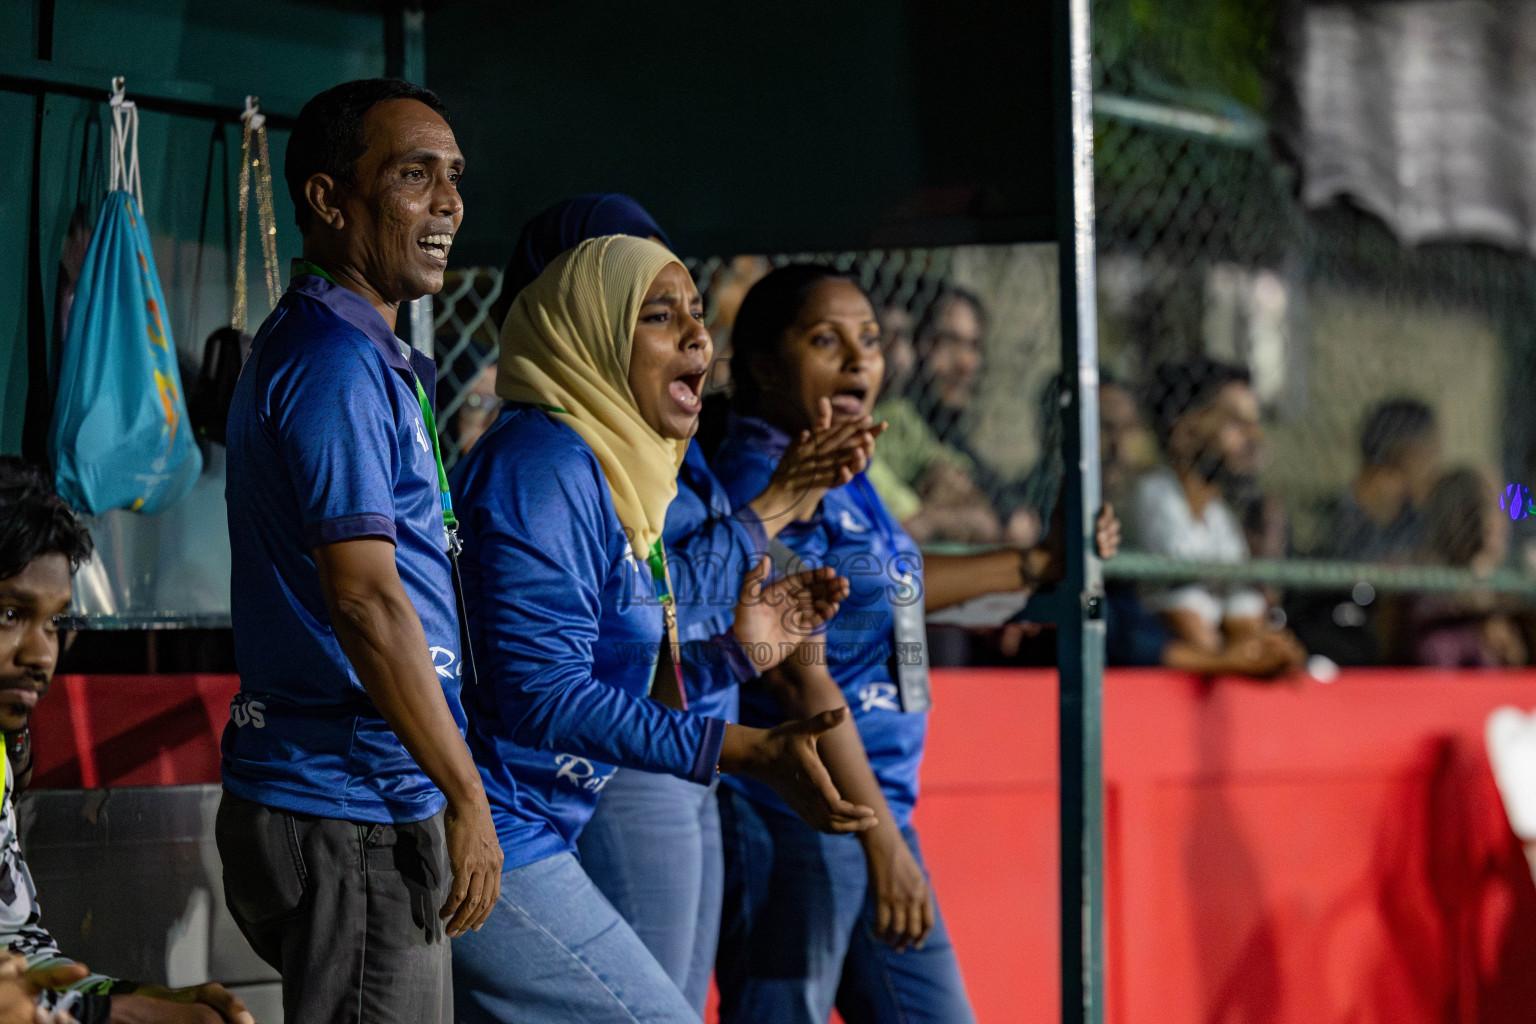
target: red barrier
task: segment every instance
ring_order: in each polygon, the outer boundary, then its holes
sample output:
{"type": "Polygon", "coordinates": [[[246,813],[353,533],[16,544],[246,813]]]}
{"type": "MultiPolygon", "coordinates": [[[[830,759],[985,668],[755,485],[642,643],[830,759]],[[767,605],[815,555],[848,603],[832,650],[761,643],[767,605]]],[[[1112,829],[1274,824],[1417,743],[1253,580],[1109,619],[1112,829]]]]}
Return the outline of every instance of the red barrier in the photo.
{"type": "Polygon", "coordinates": [[[220,760],[219,743],[239,682],[234,675],[56,675],[50,695],[38,704],[33,716],[35,761],[32,785],[37,788],[85,788],[218,782],[220,760]]]}
{"type": "MultiPolygon", "coordinates": [[[[1502,704],[1536,708],[1536,673],[1461,673],[1387,670],[1346,672],[1337,683],[1269,686],[1238,680],[1208,681],[1161,671],[1116,671],[1106,680],[1107,1000],[1114,1024],[1401,1024],[1525,1020],[1536,1014],[1536,887],[1503,814],[1483,753],[1482,728],[1489,711],[1502,704]]],[[[1055,680],[1053,671],[935,671],[935,712],[917,819],[930,867],[981,1022],[1059,1022],[1055,680]]],[[[218,740],[236,684],[232,677],[60,677],[36,714],[37,786],[148,785],[217,780],[218,740]]]]}
{"type": "MultiPolygon", "coordinates": [[[[1161,671],[1111,672],[1105,695],[1107,998],[1110,1022],[1208,1024],[1394,1024],[1527,1020],[1536,1015],[1536,886],[1507,824],[1483,754],[1482,729],[1489,711],[1504,703],[1536,708],[1536,673],[1454,673],[1388,669],[1346,673],[1336,684],[1264,685],[1235,679],[1212,682],[1161,671]]],[[[1058,1022],[1055,679],[1052,672],[971,671],[936,674],[934,722],[917,818],[932,873],[982,1022],[1058,1022]]]]}

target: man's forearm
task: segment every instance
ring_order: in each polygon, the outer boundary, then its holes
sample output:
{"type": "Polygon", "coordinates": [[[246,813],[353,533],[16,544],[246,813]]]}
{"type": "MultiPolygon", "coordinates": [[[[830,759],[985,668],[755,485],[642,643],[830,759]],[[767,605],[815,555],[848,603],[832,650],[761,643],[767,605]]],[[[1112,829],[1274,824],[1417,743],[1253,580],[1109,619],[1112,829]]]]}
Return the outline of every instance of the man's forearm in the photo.
{"type": "Polygon", "coordinates": [[[1160,617],[1164,625],[1174,639],[1182,642],[1195,650],[1217,655],[1226,644],[1220,631],[1208,623],[1198,612],[1185,608],[1171,608],[1163,612],[1160,617]]]}
{"type": "Polygon", "coordinates": [[[923,561],[924,600],[925,610],[931,613],[987,594],[1034,589],[1048,568],[1049,557],[1043,548],[1036,547],[1022,551],[1015,548],[1003,548],[967,555],[943,555],[925,554],[923,561]]]}

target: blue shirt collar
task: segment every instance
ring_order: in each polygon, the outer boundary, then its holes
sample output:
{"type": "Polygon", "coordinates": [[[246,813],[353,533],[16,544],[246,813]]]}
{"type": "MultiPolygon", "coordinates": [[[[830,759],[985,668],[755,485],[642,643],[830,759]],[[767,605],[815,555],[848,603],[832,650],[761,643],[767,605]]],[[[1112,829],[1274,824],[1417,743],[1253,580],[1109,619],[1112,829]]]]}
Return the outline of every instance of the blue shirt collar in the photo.
{"type": "Polygon", "coordinates": [[[359,330],[377,345],[391,366],[406,373],[413,368],[409,359],[410,347],[397,337],[377,310],[363,297],[314,273],[298,270],[291,279],[288,291],[307,296],[319,302],[340,318],[359,330]]]}
{"type": "Polygon", "coordinates": [[[436,368],[431,359],[416,351],[396,336],[382,316],[366,299],[319,274],[304,270],[304,261],[294,260],[295,268],[288,291],[312,298],[373,341],[384,357],[387,364],[400,373],[419,377],[430,396],[434,388],[436,368]]]}
{"type": "Polygon", "coordinates": [[[727,422],[727,435],[733,443],[748,446],[748,450],[762,454],[776,463],[791,444],[790,434],[765,419],[731,412],[727,422]]]}

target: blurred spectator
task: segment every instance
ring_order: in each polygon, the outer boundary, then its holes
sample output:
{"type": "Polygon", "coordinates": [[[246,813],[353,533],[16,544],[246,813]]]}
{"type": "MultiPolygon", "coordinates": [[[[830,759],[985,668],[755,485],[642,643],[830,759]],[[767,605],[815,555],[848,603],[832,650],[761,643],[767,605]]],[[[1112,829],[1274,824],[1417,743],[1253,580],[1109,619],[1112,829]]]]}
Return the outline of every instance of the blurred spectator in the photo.
{"type": "MultiPolygon", "coordinates": [[[[1445,668],[1514,666],[1529,663],[1529,648],[1511,617],[1505,602],[1490,594],[1471,592],[1448,595],[1415,595],[1400,602],[1395,631],[1395,653],[1405,656],[1410,663],[1445,668]]],[[[1492,477],[1477,469],[1462,467],[1448,472],[1435,485],[1425,501],[1423,511],[1423,540],[1416,559],[1421,563],[1466,569],[1483,576],[1499,566],[1508,554],[1509,520],[1498,508],[1498,485],[1492,477]]]]}
{"type": "MultiPolygon", "coordinates": [[[[1150,468],[1154,454],[1135,395],[1107,373],[1101,370],[1099,393],[1101,485],[1103,500],[1123,514],[1132,507],[1131,492],[1136,476],[1150,468]]],[[[1133,583],[1110,581],[1106,583],[1106,658],[1109,665],[1152,666],[1163,664],[1165,651],[1173,639],[1158,617],[1148,612],[1133,583]]]]}
{"type": "Polygon", "coordinates": [[[459,445],[460,456],[466,453],[494,422],[502,404],[502,400],[495,394],[497,367],[494,363],[485,367],[475,376],[453,421],[453,430],[459,445]]]}
{"type": "Polygon", "coordinates": [[[1367,416],[1360,435],[1361,469],[1349,489],[1341,498],[1318,549],[1314,552],[1318,557],[1379,562],[1400,562],[1411,556],[1421,543],[1423,528],[1420,509],[1440,473],[1441,441],[1435,413],[1427,404],[1412,398],[1393,398],[1380,403],[1367,416]]]}
{"type": "MultiPolygon", "coordinates": [[[[1294,652],[1285,645],[1266,639],[1267,634],[1229,641],[1220,651],[1211,651],[1174,635],[1160,617],[1147,609],[1134,584],[1112,581],[1106,584],[1107,662],[1112,665],[1135,666],[1161,666],[1208,674],[1226,673],[1268,677],[1291,668],[1294,652]]],[[[1102,373],[1099,393],[1102,490],[1105,502],[1119,509],[1133,506],[1132,493],[1138,476],[1155,463],[1155,446],[1132,391],[1106,373],[1102,373]]]]}
{"type": "Polygon", "coordinates": [[[979,297],[971,291],[952,285],[945,285],[930,303],[915,331],[914,346],[922,377],[917,404],[939,440],[954,445],[964,445],[963,419],[977,390],[984,354],[983,343],[987,322],[985,308],[979,297]]]}
{"type": "MultiPolygon", "coordinates": [[[[1422,506],[1440,471],[1441,443],[1435,413],[1425,402],[1400,396],[1380,402],[1365,417],[1360,436],[1361,468],[1328,516],[1328,527],[1312,554],[1316,557],[1353,561],[1400,563],[1414,558],[1424,539],[1422,506]]],[[[1370,586],[1361,584],[1349,592],[1300,592],[1286,602],[1291,625],[1308,648],[1346,666],[1378,663],[1384,655],[1381,604],[1370,586]]]]}
{"type": "Polygon", "coordinates": [[[905,306],[895,301],[888,301],[877,308],[877,318],[880,326],[885,366],[881,395],[889,397],[905,394],[911,383],[916,361],[913,333],[914,318],[905,306]]]}
{"type": "MultiPolygon", "coordinates": [[[[916,373],[892,374],[873,417],[890,425],[878,444],[873,482],[883,500],[896,503],[893,511],[912,538],[920,543],[935,540],[992,544],[1004,537],[1003,526],[982,482],[983,471],[963,446],[961,419],[973,396],[980,371],[985,314],[979,299],[971,293],[945,284],[930,303],[913,336],[916,373]],[[897,484],[916,494],[922,506],[904,518],[897,509],[910,506],[897,484]]],[[[881,322],[900,329],[906,321],[888,309],[881,322]]]]}
{"type": "Polygon", "coordinates": [[[764,256],[739,255],[722,263],[711,275],[707,287],[701,285],[708,296],[710,320],[706,325],[714,344],[713,360],[704,384],[704,401],[695,438],[706,457],[711,457],[725,433],[730,406],[729,400],[731,347],[730,335],[741,302],[753,285],[773,269],[770,261],[764,256]]]}
{"type": "Polygon", "coordinates": [[[724,391],[730,385],[731,330],[742,300],[753,285],[773,269],[772,263],[764,256],[738,255],[722,263],[713,273],[706,289],[711,308],[707,327],[714,343],[714,360],[705,384],[708,392],[724,391]]]}
{"type": "MultiPolygon", "coordinates": [[[[1528,576],[1536,576],[1536,515],[1527,514],[1517,519],[1511,516],[1512,546],[1517,554],[1513,566],[1528,576]]],[[[1518,484],[1527,488],[1523,496],[1518,489],[1510,498],[1516,501],[1529,498],[1531,485],[1536,484],[1536,443],[1531,443],[1526,447],[1521,466],[1521,473],[1518,484]]],[[[1512,514],[1506,508],[1505,515],[1512,514]]]]}
{"type": "MultiPolygon", "coordinates": [[[[1133,520],[1136,546],[1148,553],[1179,559],[1230,564],[1248,560],[1249,550],[1241,526],[1222,495],[1224,487],[1241,485],[1257,474],[1262,442],[1257,403],[1246,370],[1199,356],[1159,367],[1149,396],[1154,427],[1169,466],[1143,476],[1135,488],[1133,520]]],[[[1253,587],[1193,583],[1150,594],[1147,605],[1158,613],[1180,650],[1217,662],[1248,663],[1268,669],[1300,669],[1306,654],[1290,632],[1268,627],[1268,601],[1253,587]]]]}
{"type": "MultiPolygon", "coordinates": [[[[1294,642],[1268,629],[1249,636],[1232,637],[1217,651],[1175,635],[1159,615],[1149,611],[1133,583],[1110,581],[1106,585],[1107,663],[1116,666],[1161,666],[1205,674],[1238,674],[1269,678],[1294,667],[1299,653],[1294,642]]],[[[1156,447],[1132,391],[1106,373],[1101,373],[1099,396],[1100,428],[1099,434],[1102,492],[1105,503],[1119,510],[1133,504],[1136,479],[1156,463],[1156,447]]],[[[982,654],[982,663],[1055,664],[1055,640],[1035,623],[1014,623],[1003,629],[997,641],[1002,660],[982,654]]],[[[1041,505],[1040,513],[1049,519],[1059,498],[1061,469],[1058,447],[1054,459],[1048,456],[1032,477],[1050,477],[1050,500],[1041,505]]],[[[1057,410],[1057,426],[1044,433],[1059,446],[1059,386],[1050,386],[1041,400],[1041,410],[1057,410]]]]}
{"type": "Polygon", "coordinates": [[[1474,468],[1461,467],[1450,471],[1437,481],[1425,500],[1423,538],[1419,551],[1419,562],[1471,569],[1477,575],[1487,575],[1502,563],[1507,554],[1510,521],[1498,508],[1498,485],[1488,473],[1474,468]]]}
{"type": "MultiPolygon", "coordinates": [[[[884,365],[880,394],[883,404],[876,408],[874,417],[877,422],[883,418],[882,412],[900,412],[906,408],[901,398],[910,387],[916,362],[912,339],[913,317],[904,306],[893,300],[878,306],[876,313],[880,326],[884,365]]],[[[877,455],[866,471],[868,479],[894,518],[905,525],[916,521],[921,528],[921,520],[916,519],[922,508],[922,501],[913,487],[895,471],[892,458],[880,459],[877,455]]]]}
{"type": "Polygon", "coordinates": [[[437,425],[446,442],[456,443],[458,456],[464,455],[494,422],[502,404],[495,391],[497,369],[494,347],[477,336],[471,339],[448,366],[442,368],[438,378],[436,412],[439,418],[437,425]]]}
{"type": "Polygon", "coordinates": [[[1137,477],[1156,466],[1156,445],[1131,390],[1106,371],[1101,371],[1099,391],[1101,476],[1104,501],[1115,506],[1123,518],[1131,503],[1131,489],[1137,477]]]}
{"type": "Polygon", "coordinates": [[[1036,401],[1039,460],[1034,468],[1020,480],[1004,486],[992,478],[991,498],[994,507],[1008,510],[1003,527],[1005,541],[1010,544],[1027,546],[1038,542],[1046,534],[1046,524],[1056,512],[1064,473],[1063,450],[1063,409],[1061,401],[1062,377],[1053,374],[1043,385],[1036,401]]]}
{"type": "Polygon", "coordinates": [[[1284,559],[1291,553],[1291,533],[1289,513],[1284,501],[1280,495],[1263,489],[1256,477],[1224,493],[1225,497],[1237,515],[1251,556],[1260,559],[1284,559]]]}
{"type": "MultiPolygon", "coordinates": [[[[1099,433],[1102,501],[1113,506],[1123,521],[1133,503],[1131,489],[1135,479],[1157,465],[1157,448],[1132,391],[1115,379],[1109,372],[1101,370],[1098,395],[1099,407],[1099,433]]],[[[1037,402],[1041,458],[1035,469],[1021,481],[1003,490],[1006,505],[1013,508],[1007,529],[1011,544],[1014,536],[1024,534],[1038,537],[1053,513],[1063,474],[1062,452],[1063,408],[1061,401],[1061,377],[1053,376],[1045,383],[1037,402]]]]}

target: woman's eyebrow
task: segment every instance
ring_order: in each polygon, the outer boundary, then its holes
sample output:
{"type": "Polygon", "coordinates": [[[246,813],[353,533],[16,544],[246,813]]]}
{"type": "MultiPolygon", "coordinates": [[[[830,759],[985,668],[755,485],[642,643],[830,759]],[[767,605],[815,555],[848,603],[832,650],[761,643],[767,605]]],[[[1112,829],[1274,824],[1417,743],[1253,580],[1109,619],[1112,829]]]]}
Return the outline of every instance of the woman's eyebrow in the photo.
{"type": "Polygon", "coordinates": [[[825,325],[835,327],[842,325],[856,324],[860,328],[871,325],[878,327],[878,319],[860,319],[852,317],[827,316],[799,325],[797,329],[808,330],[825,325]]]}
{"type": "Polygon", "coordinates": [[[657,296],[648,298],[644,300],[643,305],[649,305],[661,303],[674,303],[678,301],[678,297],[675,293],[667,292],[657,296]]]}

